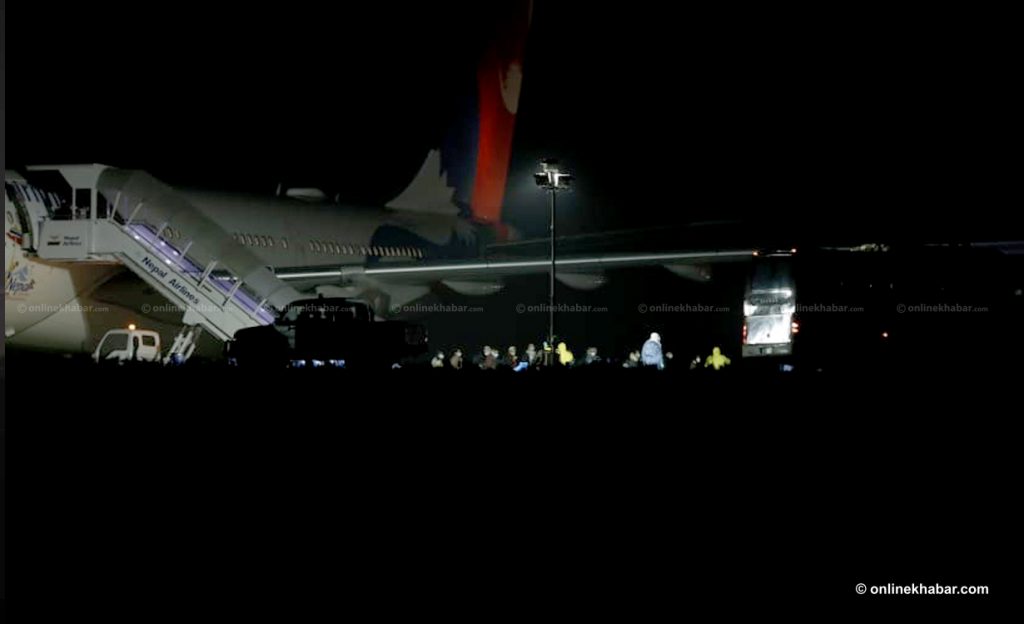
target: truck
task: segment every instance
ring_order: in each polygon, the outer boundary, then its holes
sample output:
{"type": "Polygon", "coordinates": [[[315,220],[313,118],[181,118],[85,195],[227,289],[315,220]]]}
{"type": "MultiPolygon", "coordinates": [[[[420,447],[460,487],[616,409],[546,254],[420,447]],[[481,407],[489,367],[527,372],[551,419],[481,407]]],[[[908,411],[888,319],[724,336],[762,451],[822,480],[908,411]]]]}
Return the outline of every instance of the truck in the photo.
{"type": "Polygon", "coordinates": [[[342,298],[301,299],[289,304],[272,324],[241,329],[225,346],[229,362],[240,367],[327,367],[367,369],[390,368],[426,353],[428,337],[424,326],[403,321],[378,319],[369,305],[364,302],[342,298]]]}

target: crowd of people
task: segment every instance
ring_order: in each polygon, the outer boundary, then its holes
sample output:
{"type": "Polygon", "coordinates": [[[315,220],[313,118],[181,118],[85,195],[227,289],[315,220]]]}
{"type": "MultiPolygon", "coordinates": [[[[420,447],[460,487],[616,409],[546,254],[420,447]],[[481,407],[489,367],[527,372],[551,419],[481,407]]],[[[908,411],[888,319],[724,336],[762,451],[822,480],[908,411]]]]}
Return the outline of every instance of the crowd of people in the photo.
{"type": "MultiPolygon", "coordinates": [[[[515,344],[502,351],[489,345],[483,346],[482,350],[468,358],[462,349],[457,347],[448,351],[438,350],[429,362],[432,369],[462,370],[467,368],[485,370],[510,369],[516,372],[547,367],[566,368],[597,366],[617,366],[627,369],[644,368],[662,370],[671,365],[674,356],[672,352],[663,350],[661,335],[654,331],[639,349],[631,351],[621,361],[607,360],[600,355],[596,347],[588,346],[581,357],[577,357],[565,342],[558,342],[554,348],[545,340],[539,350],[535,343],[529,343],[521,354],[515,344]]],[[[705,360],[698,355],[688,362],[688,368],[692,370],[701,367],[719,370],[731,363],[730,359],[721,353],[721,349],[717,345],[705,360]]]]}

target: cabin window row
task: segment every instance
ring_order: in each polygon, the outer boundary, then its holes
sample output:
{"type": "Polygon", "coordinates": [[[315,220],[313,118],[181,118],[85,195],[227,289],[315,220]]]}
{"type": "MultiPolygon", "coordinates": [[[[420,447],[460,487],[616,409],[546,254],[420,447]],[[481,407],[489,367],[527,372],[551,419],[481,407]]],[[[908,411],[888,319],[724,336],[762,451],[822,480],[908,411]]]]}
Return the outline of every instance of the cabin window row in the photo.
{"type": "Polygon", "coordinates": [[[288,249],[288,239],[285,237],[277,238],[272,236],[246,233],[239,233],[235,232],[233,236],[236,242],[246,246],[256,247],[271,248],[279,246],[284,249],[288,249]]]}
{"type": "Polygon", "coordinates": [[[423,258],[422,250],[409,246],[361,246],[337,243],[332,241],[316,240],[310,240],[308,246],[309,251],[320,254],[343,255],[355,255],[383,257],[423,258]]]}

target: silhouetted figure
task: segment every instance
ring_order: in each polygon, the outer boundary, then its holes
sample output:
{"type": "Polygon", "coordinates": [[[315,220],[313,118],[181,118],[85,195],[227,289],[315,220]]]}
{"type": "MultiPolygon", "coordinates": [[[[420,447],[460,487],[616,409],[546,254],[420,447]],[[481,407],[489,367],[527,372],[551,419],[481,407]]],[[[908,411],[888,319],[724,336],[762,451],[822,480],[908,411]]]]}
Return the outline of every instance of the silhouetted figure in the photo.
{"type": "Polygon", "coordinates": [[[484,346],[481,360],[479,365],[482,370],[494,370],[497,366],[497,357],[495,351],[489,346],[484,346]]]}
{"type": "Polygon", "coordinates": [[[452,354],[449,360],[449,363],[452,369],[457,370],[461,370],[463,366],[463,355],[462,350],[457,348],[452,354]]]}
{"type": "Polygon", "coordinates": [[[516,346],[513,345],[508,347],[505,357],[501,365],[512,367],[513,368],[517,366],[519,362],[518,352],[516,346]]]}
{"type": "Polygon", "coordinates": [[[530,367],[538,366],[540,361],[540,356],[534,344],[530,342],[527,346],[524,354],[525,360],[530,367]]]}

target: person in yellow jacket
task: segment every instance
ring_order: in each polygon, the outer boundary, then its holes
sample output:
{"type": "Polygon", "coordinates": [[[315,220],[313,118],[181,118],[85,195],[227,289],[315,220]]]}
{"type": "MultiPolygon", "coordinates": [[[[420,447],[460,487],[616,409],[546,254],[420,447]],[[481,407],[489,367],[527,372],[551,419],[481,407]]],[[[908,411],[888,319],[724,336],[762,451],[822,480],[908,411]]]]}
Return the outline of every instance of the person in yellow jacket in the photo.
{"type": "Polygon", "coordinates": [[[707,357],[704,367],[712,366],[715,370],[719,370],[725,366],[731,363],[730,359],[722,354],[720,349],[718,346],[714,347],[711,355],[707,357]]]}
{"type": "Polygon", "coordinates": [[[574,360],[573,354],[564,342],[560,342],[557,347],[556,352],[558,356],[559,363],[564,366],[567,366],[572,364],[574,360]]]}

